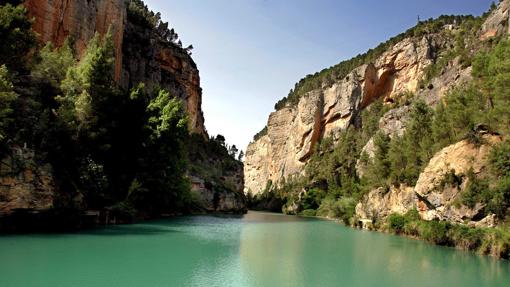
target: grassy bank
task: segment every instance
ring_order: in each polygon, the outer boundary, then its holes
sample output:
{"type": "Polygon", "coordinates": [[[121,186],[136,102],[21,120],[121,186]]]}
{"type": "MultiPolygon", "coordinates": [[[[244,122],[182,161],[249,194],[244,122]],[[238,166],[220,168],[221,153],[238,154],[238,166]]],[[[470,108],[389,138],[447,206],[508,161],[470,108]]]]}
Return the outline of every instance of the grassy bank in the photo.
{"type": "Polygon", "coordinates": [[[510,232],[506,227],[486,228],[471,227],[464,225],[451,223],[444,221],[429,221],[421,220],[419,216],[418,211],[414,209],[403,215],[397,214],[393,214],[388,217],[386,223],[377,228],[381,231],[388,231],[396,234],[408,236],[420,239],[439,245],[454,247],[458,249],[475,251],[480,254],[493,256],[499,258],[510,259],[510,232]]]}

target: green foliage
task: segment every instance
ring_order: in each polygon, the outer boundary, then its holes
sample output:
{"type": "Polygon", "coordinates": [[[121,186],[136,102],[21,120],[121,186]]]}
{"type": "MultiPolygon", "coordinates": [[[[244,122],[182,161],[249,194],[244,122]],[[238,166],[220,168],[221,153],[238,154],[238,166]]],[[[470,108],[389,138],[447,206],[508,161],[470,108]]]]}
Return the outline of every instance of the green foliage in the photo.
{"type": "Polygon", "coordinates": [[[495,175],[500,177],[503,176],[510,176],[510,140],[508,139],[503,142],[495,146],[491,151],[489,156],[489,160],[491,167],[492,171],[495,175]]]}
{"type": "Polygon", "coordinates": [[[500,41],[493,49],[486,53],[482,53],[477,56],[473,64],[473,76],[477,79],[476,83],[478,90],[485,100],[481,102],[487,107],[482,109],[480,117],[484,119],[484,123],[488,125],[491,130],[500,132],[509,133],[510,117],[510,112],[505,106],[510,102],[510,98],[508,91],[510,88],[510,56],[510,40],[506,39],[500,41]]]}
{"type": "Polygon", "coordinates": [[[452,225],[445,221],[431,221],[427,222],[421,222],[418,225],[418,232],[419,236],[427,241],[437,244],[441,245],[445,245],[449,244],[449,236],[448,232],[452,225]]]}
{"type": "Polygon", "coordinates": [[[448,186],[458,188],[462,184],[463,180],[463,175],[457,175],[454,169],[450,169],[444,176],[441,182],[440,186],[443,188],[448,186]]]}
{"type": "Polygon", "coordinates": [[[5,140],[7,136],[7,130],[9,126],[13,119],[12,119],[11,115],[13,111],[12,104],[17,97],[17,94],[13,90],[14,87],[10,79],[9,73],[7,67],[3,64],[0,68],[0,144],[3,145],[5,140]]]}
{"type": "Polygon", "coordinates": [[[360,146],[364,146],[368,142],[370,138],[376,134],[379,129],[379,121],[384,114],[389,110],[389,106],[383,104],[383,99],[381,98],[371,104],[361,112],[361,120],[362,124],[360,146]]]}
{"type": "Polygon", "coordinates": [[[14,6],[8,3],[4,5],[0,5],[0,40],[0,64],[4,64],[12,71],[21,68],[26,61],[28,52],[35,46],[35,36],[31,29],[31,22],[27,17],[27,9],[22,5],[14,6]]]}
{"type": "Polygon", "coordinates": [[[225,146],[225,141],[224,137],[217,137],[206,140],[200,135],[196,134],[192,134],[185,142],[188,158],[189,165],[188,170],[190,175],[199,177],[206,181],[206,185],[226,189],[235,192],[239,189],[235,187],[235,182],[228,182],[228,175],[234,175],[242,169],[242,163],[229,155],[227,148],[225,146]]]}
{"type": "Polygon", "coordinates": [[[303,209],[307,210],[312,209],[314,210],[318,208],[325,194],[322,190],[315,188],[311,188],[302,196],[301,203],[303,207],[303,209]]]}
{"type": "Polygon", "coordinates": [[[39,52],[39,59],[32,69],[32,74],[38,78],[50,81],[53,86],[58,86],[66,76],[69,68],[74,66],[76,62],[75,60],[74,53],[69,40],[66,40],[61,48],[55,48],[51,42],[48,42],[39,52]]]}
{"type": "Polygon", "coordinates": [[[373,159],[367,165],[367,174],[366,179],[370,188],[387,186],[389,184],[398,185],[403,183],[409,186],[413,186],[418,178],[419,174],[433,155],[432,128],[433,111],[424,102],[416,101],[411,108],[410,119],[406,131],[403,136],[396,136],[392,139],[383,134],[378,134],[374,139],[375,150],[373,159]]]}
{"type": "Polygon", "coordinates": [[[307,209],[303,210],[300,214],[302,216],[308,217],[312,217],[316,216],[316,210],[314,209],[307,209]]]}
{"type": "Polygon", "coordinates": [[[142,25],[149,28],[153,28],[153,29],[157,27],[161,20],[161,13],[155,13],[148,8],[143,1],[139,0],[129,0],[128,9],[128,16],[132,22],[142,25]]]}
{"type": "Polygon", "coordinates": [[[489,254],[497,257],[506,258],[510,258],[510,232],[503,228],[476,228],[458,224],[454,224],[444,221],[427,221],[421,220],[417,210],[413,209],[403,215],[393,214],[388,217],[388,227],[392,232],[417,237],[436,244],[456,247],[465,250],[474,250],[482,254],[489,254]]]}
{"type": "Polygon", "coordinates": [[[151,129],[153,138],[161,138],[164,133],[168,133],[172,134],[176,133],[187,134],[187,117],[182,102],[175,98],[171,98],[170,93],[164,90],[160,90],[157,97],[148,104],[147,111],[152,115],[148,121],[148,127],[151,129]]]}
{"type": "Polygon", "coordinates": [[[388,226],[391,231],[397,234],[410,231],[410,224],[420,220],[419,212],[415,209],[410,209],[406,214],[402,215],[397,213],[393,213],[389,215],[387,219],[388,223],[388,226]]]}
{"type": "Polygon", "coordinates": [[[110,32],[103,39],[97,34],[89,43],[81,60],[77,63],[68,42],[58,49],[48,44],[36,55],[29,80],[21,83],[23,93],[17,99],[5,65],[0,68],[0,87],[2,124],[1,137],[6,133],[12,144],[22,145],[26,143],[36,150],[37,160],[51,164],[62,194],[56,200],[55,206],[78,208],[101,209],[108,208],[115,216],[130,219],[136,214],[153,215],[187,210],[191,206],[190,183],[186,176],[187,162],[185,141],[188,142],[187,116],[181,100],[174,98],[165,90],[157,90],[155,94],[146,92],[143,83],[129,91],[120,90],[113,78],[114,64],[114,51],[110,32]],[[73,198],[83,198],[79,203],[74,204],[73,198]],[[12,128],[4,130],[8,123],[12,123],[12,128]]]}
{"type": "MultiPolygon", "coordinates": [[[[65,123],[73,130],[81,131],[82,130],[93,129],[99,123],[101,115],[109,109],[108,105],[110,100],[116,92],[113,76],[114,62],[114,55],[113,44],[110,31],[102,40],[97,32],[95,36],[88,44],[86,53],[77,65],[68,69],[65,78],[62,82],[60,87],[64,94],[56,98],[60,103],[59,113],[61,120],[65,123]]],[[[100,131],[95,130],[89,134],[96,137],[95,133],[100,131]]]]}
{"type": "Polygon", "coordinates": [[[350,197],[341,197],[340,199],[336,199],[333,197],[327,197],[322,201],[320,206],[317,211],[317,215],[330,218],[337,218],[342,220],[346,224],[350,224],[350,220],[353,216],[355,212],[355,207],[357,202],[354,198],[350,197]]]}
{"type": "Polygon", "coordinates": [[[263,126],[265,127],[260,131],[254,135],[253,140],[254,141],[256,141],[262,137],[266,135],[267,135],[267,126],[263,126]]]}
{"type": "Polygon", "coordinates": [[[389,228],[393,231],[398,234],[402,232],[404,228],[406,222],[406,218],[403,216],[399,214],[391,214],[388,218],[388,220],[389,228]]]}
{"type": "Polygon", "coordinates": [[[371,161],[367,166],[366,174],[367,174],[366,178],[371,186],[386,186],[390,174],[392,161],[391,163],[388,156],[391,141],[390,137],[382,133],[378,133],[374,138],[374,147],[375,147],[373,159],[371,161]]]}
{"type": "Polygon", "coordinates": [[[149,9],[147,5],[141,0],[129,0],[128,9],[127,9],[129,21],[147,29],[154,31],[156,35],[165,42],[170,44],[181,49],[188,54],[191,55],[191,51],[193,50],[193,45],[189,45],[189,46],[183,49],[182,43],[179,39],[178,35],[173,28],[169,29],[169,22],[161,22],[161,13],[155,13],[149,9]]]}

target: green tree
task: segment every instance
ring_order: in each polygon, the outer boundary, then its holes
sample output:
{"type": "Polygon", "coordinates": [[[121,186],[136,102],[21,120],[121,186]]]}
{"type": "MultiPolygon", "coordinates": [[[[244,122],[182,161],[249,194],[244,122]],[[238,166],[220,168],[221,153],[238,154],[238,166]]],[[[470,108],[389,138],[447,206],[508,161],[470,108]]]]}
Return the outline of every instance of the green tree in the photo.
{"type": "Polygon", "coordinates": [[[12,71],[16,70],[23,66],[27,58],[28,53],[35,45],[35,36],[31,29],[31,22],[27,17],[27,9],[22,5],[14,6],[8,3],[4,5],[0,5],[0,64],[4,64],[12,71]]]}
{"type": "Polygon", "coordinates": [[[11,115],[13,111],[12,106],[13,101],[17,98],[17,94],[13,90],[13,85],[10,79],[7,67],[3,64],[0,68],[0,143],[4,143],[6,139],[7,135],[7,131],[11,122],[13,121],[11,115]]]}
{"type": "Polygon", "coordinates": [[[380,187],[386,185],[386,179],[390,176],[391,163],[388,157],[388,154],[391,140],[389,136],[381,132],[379,132],[374,138],[374,156],[369,162],[367,169],[367,176],[369,183],[371,187],[380,187]]]}
{"type": "Polygon", "coordinates": [[[147,147],[147,153],[141,158],[142,164],[142,171],[139,177],[142,184],[146,189],[150,191],[142,196],[135,196],[135,206],[142,209],[149,210],[156,213],[178,209],[181,209],[188,204],[191,199],[189,192],[189,182],[185,179],[186,164],[187,166],[184,143],[188,135],[187,122],[187,115],[181,100],[171,97],[167,91],[160,90],[156,98],[150,101],[147,107],[147,111],[149,115],[147,127],[150,132],[149,141],[143,144],[147,147]]]}
{"type": "Polygon", "coordinates": [[[74,53],[69,40],[66,40],[61,48],[55,48],[51,42],[48,42],[39,52],[39,57],[38,61],[34,66],[31,73],[36,77],[50,81],[53,86],[59,87],[61,82],[65,79],[68,69],[74,66],[76,61],[75,60],[74,53]]]}
{"type": "Polygon", "coordinates": [[[187,133],[187,117],[181,101],[170,96],[170,93],[164,90],[160,90],[158,96],[147,106],[147,111],[153,115],[149,118],[148,125],[152,132],[152,137],[154,141],[168,134],[177,133],[182,137],[187,133]]]}
{"type": "Polygon", "coordinates": [[[108,116],[111,107],[111,101],[116,92],[113,76],[114,62],[114,52],[111,31],[109,31],[103,40],[97,32],[93,39],[88,44],[86,53],[77,65],[68,69],[66,76],[61,85],[64,95],[57,98],[61,104],[59,111],[60,118],[73,129],[75,129],[79,132],[83,130],[93,129],[90,134],[99,134],[104,132],[104,129],[98,130],[101,120],[108,116]]]}

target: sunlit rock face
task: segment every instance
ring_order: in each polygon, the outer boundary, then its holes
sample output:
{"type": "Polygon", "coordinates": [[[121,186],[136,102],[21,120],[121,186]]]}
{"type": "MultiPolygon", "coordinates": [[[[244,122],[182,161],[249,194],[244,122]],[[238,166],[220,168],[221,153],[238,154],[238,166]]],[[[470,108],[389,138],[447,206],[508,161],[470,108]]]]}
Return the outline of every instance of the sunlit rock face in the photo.
{"type": "Polygon", "coordinates": [[[67,1],[62,0],[26,0],[24,3],[28,10],[29,16],[34,18],[33,28],[41,43],[52,42],[58,46],[62,45],[66,39],[70,38],[74,41],[76,51],[80,57],[86,49],[88,43],[94,36],[96,32],[103,36],[111,29],[115,50],[115,78],[122,88],[128,89],[143,81],[150,90],[156,87],[162,87],[184,100],[189,114],[189,126],[191,131],[207,136],[201,107],[202,99],[199,72],[196,65],[187,52],[180,48],[165,42],[160,39],[153,30],[130,22],[127,12],[126,1],[120,0],[67,1]]]}
{"type": "MultiPolygon", "coordinates": [[[[288,106],[272,113],[267,124],[267,134],[249,144],[246,155],[245,168],[245,192],[250,191],[255,194],[261,192],[269,181],[277,185],[289,176],[302,173],[313,147],[324,137],[337,137],[340,132],[348,127],[362,125],[359,113],[377,99],[382,99],[386,104],[398,102],[402,95],[408,92],[415,94],[412,101],[420,100],[433,107],[438,104],[451,88],[467,83],[472,80],[470,67],[463,66],[459,57],[449,61],[443,71],[424,86],[419,86],[426,68],[439,59],[439,53],[455,46],[455,39],[448,33],[438,33],[419,37],[408,37],[393,45],[372,63],[355,68],[348,76],[332,85],[312,91],[301,97],[298,106],[288,106]]],[[[509,19],[509,1],[502,1],[489,15],[477,36],[484,40],[510,32],[509,19]]],[[[404,105],[388,111],[380,120],[379,125],[380,131],[391,137],[403,134],[409,119],[410,105],[404,105]]],[[[363,149],[370,158],[374,152],[374,144],[371,138],[363,149]]],[[[447,30],[455,30],[455,25],[442,27],[447,30]]],[[[363,169],[358,163],[358,173],[363,174],[363,169]]]]}
{"type": "Polygon", "coordinates": [[[480,37],[481,40],[485,40],[505,33],[510,34],[510,27],[508,24],[510,14],[509,10],[510,6],[510,1],[501,1],[498,6],[496,10],[491,13],[485,22],[482,27],[482,33],[480,37]]]}
{"type": "Polygon", "coordinates": [[[467,223],[476,226],[494,226],[494,216],[490,215],[485,218],[480,217],[485,206],[479,203],[471,208],[462,204],[462,195],[467,189],[469,182],[467,175],[470,170],[477,176],[482,176],[488,169],[488,154],[493,146],[501,142],[501,136],[486,134],[483,138],[484,144],[478,146],[465,140],[456,143],[446,147],[435,154],[419,177],[415,187],[401,186],[397,188],[392,186],[387,190],[380,188],[371,191],[356,205],[356,217],[360,220],[369,220],[381,222],[392,213],[403,214],[414,208],[418,210],[421,218],[425,220],[444,220],[461,224],[467,223]],[[461,181],[454,184],[444,180],[449,175],[453,174],[461,181]]]}
{"type": "Polygon", "coordinates": [[[375,220],[386,217],[393,213],[403,214],[416,207],[417,201],[417,197],[412,187],[402,185],[398,187],[391,186],[389,190],[382,188],[375,189],[369,192],[356,206],[355,212],[358,219],[366,219],[375,220]]]}
{"type": "Polygon", "coordinates": [[[408,38],[398,43],[386,52],[373,64],[364,65],[354,69],[348,76],[330,86],[311,91],[302,97],[297,105],[293,107],[288,106],[272,113],[269,118],[267,126],[268,134],[249,144],[247,150],[245,164],[245,192],[259,193],[264,189],[268,181],[277,184],[289,176],[301,173],[315,146],[321,138],[328,137],[336,138],[340,132],[352,125],[360,126],[360,112],[374,101],[382,97],[387,102],[393,102],[393,96],[409,91],[415,91],[424,68],[431,63],[432,45],[431,41],[425,38],[417,39],[408,38]]]}
{"type": "Polygon", "coordinates": [[[485,135],[483,139],[485,143],[483,145],[477,146],[464,140],[449,146],[436,153],[419,177],[414,190],[419,198],[418,205],[418,209],[422,217],[427,220],[437,219],[446,220],[462,223],[465,219],[473,219],[484,208],[479,204],[472,208],[457,204],[463,191],[466,189],[468,182],[467,174],[471,169],[475,175],[479,175],[488,169],[488,156],[492,147],[501,141],[501,137],[494,135],[485,135]],[[458,186],[452,186],[444,183],[444,179],[448,173],[453,173],[463,179],[462,183],[458,186]]]}

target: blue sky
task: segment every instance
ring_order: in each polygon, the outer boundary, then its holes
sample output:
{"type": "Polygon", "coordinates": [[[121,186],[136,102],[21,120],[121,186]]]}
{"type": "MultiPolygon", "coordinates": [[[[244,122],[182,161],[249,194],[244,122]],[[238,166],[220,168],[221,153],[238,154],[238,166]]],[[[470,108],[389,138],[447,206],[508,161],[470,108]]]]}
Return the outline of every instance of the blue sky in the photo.
{"type": "Polygon", "coordinates": [[[163,20],[170,22],[170,26],[175,28],[185,46],[194,44],[193,57],[200,71],[205,122],[210,135],[223,134],[228,142],[244,150],[254,134],[264,127],[276,101],[287,95],[296,82],[307,74],[314,73],[365,51],[415,25],[418,17],[425,19],[443,14],[468,14],[479,15],[489,8],[491,0],[285,0],[144,0],[152,10],[161,12],[163,20]]]}

